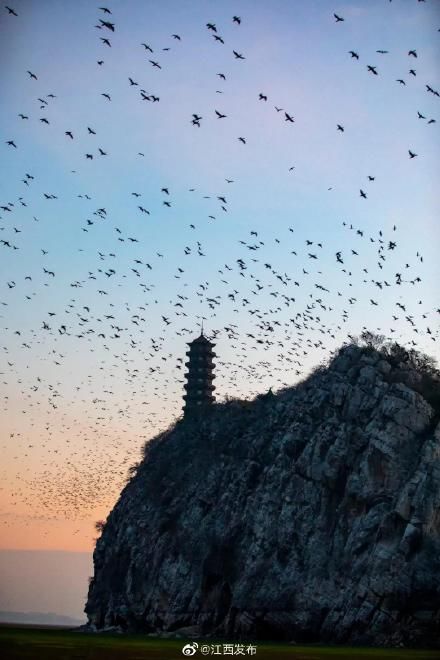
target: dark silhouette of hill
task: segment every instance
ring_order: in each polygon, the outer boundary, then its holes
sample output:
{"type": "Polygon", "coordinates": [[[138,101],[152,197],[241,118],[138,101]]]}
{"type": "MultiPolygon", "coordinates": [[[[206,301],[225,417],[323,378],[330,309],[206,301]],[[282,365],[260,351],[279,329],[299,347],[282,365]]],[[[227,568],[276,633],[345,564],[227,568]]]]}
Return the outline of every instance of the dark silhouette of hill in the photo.
{"type": "Polygon", "coordinates": [[[299,385],[247,401],[232,400],[213,406],[209,415],[197,422],[179,421],[170,429],[146,444],[144,460],[132,470],[131,478],[106,522],[102,524],[94,555],[95,570],[86,607],[90,629],[102,630],[109,627],[188,636],[213,635],[231,639],[258,638],[346,644],[440,646],[440,378],[433,359],[365,332],[362,339],[340,349],[327,365],[321,366],[299,385]]]}

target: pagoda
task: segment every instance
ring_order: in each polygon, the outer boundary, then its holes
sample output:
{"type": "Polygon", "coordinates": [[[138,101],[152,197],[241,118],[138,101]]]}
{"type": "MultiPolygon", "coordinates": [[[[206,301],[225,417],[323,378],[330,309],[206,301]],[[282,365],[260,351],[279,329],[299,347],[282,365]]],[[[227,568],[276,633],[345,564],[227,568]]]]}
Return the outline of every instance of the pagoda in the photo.
{"type": "Polygon", "coordinates": [[[215,399],[213,393],[215,387],[213,384],[214,375],[213,374],[214,367],[213,358],[216,356],[212,349],[215,345],[204,336],[202,328],[201,335],[189,343],[189,349],[186,353],[188,360],[185,365],[188,369],[186,376],[186,383],[184,386],[186,393],[184,396],[185,404],[183,408],[184,412],[184,418],[206,411],[206,408],[212,404],[215,399]]]}

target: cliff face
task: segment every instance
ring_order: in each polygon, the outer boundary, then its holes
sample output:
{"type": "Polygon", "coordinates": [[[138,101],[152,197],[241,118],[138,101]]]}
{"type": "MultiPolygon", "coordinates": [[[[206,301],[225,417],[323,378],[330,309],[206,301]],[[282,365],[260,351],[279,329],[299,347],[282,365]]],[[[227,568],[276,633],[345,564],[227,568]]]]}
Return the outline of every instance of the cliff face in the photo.
{"type": "Polygon", "coordinates": [[[86,609],[92,629],[110,626],[151,632],[180,631],[185,635],[212,634],[219,636],[384,645],[404,644],[440,647],[440,415],[411,384],[420,382],[420,374],[405,372],[375,352],[352,346],[343,349],[327,369],[322,370],[297,387],[252,401],[214,406],[212,414],[199,425],[181,423],[150,443],[145,458],[109,516],[94,553],[95,574],[90,586],[86,609]]]}

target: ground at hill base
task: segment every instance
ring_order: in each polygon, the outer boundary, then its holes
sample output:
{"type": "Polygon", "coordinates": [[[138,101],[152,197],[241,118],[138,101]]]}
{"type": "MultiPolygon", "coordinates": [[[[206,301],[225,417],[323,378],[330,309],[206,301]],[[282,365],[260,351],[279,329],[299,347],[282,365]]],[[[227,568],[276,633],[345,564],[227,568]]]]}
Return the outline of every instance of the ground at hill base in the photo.
{"type": "MultiPolygon", "coordinates": [[[[136,635],[86,634],[58,628],[32,628],[1,625],[0,630],[0,657],[4,660],[108,660],[176,660],[186,656],[181,652],[188,640],[162,639],[136,635]]],[[[439,652],[434,650],[369,648],[306,646],[294,646],[285,644],[257,643],[243,643],[246,657],[252,657],[258,660],[283,660],[287,659],[300,660],[366,660],[370,658],[377,660],[439,660],[439,652]],[[257,651],[252,655],[246,652],[249,645],[253,646],[257,651]]],[[[226,641],[198,640],[198,650],[192,657],[196,658],[207,657],[230,657],[231,653],[223,653],[223,645],[232,645],[236,650],[236,644],[226,641]],[[217,644],[215,654],[202,654],[199,649],[205,644],[210,647],[217,644]]]]}

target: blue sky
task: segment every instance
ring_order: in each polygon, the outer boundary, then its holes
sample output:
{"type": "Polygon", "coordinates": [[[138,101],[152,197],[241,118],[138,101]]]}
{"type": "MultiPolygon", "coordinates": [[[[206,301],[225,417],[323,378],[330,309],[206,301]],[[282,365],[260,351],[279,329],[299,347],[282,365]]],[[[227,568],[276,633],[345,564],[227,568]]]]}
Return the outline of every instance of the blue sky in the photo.
{"type": "Polygon", "coordinates": [[[439,6],[437,2],[371,0],[367,2],[213,1],[110,2],[111,16],[89,2],[14,1],[16,16],[0,13],[0,56],[6,64],[2,71],[0,204],[12,210],[0,212],[0,238],[16,247],[0,244],[0,319],[5,365],[1,367],[4,427],[0,441],[5,460],[0,504],[9,547],[90,548],[92,522],[111,508],[130,463],[138,459],[141,444],[180,413],[185,345],[195,334],[202,315],[208,332],[217,332],[217,396],[246,396],[295,382],[365,325],[438,357],[439,208],[438,201],[440,98],[425,88],[439,89],[439,6]],[[214,23],[225,44],[216,41],[206,23],[214,23]],[[98,27],[100,18],[115,23],[115,32],[98,27]],[[156,102],[141,99],[140,89],[161,99],[156,102]],[[24,533],[33,514],[36,521],[31,535],[24,533]],[[200,128],[191,124],[192,114],[201,115],[200,128]],[[396,286],[395,273],[402,273],[403,283],[396,286]],[[234,338],[224,329],[234,324],[234,338]],[[36,516],[50,513],[50,523],[36,516]],[[340,250],[344,266],[335,259],[340,250]]]}

